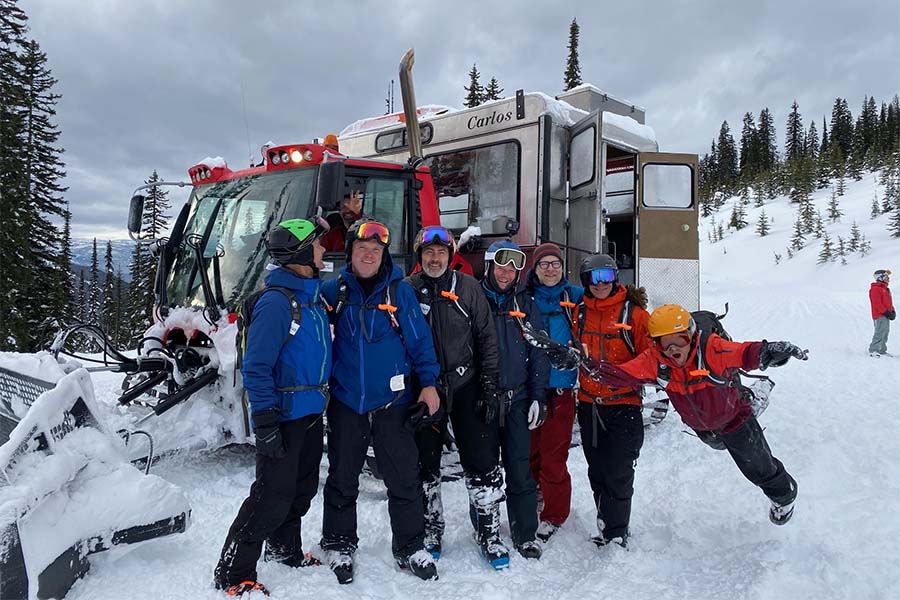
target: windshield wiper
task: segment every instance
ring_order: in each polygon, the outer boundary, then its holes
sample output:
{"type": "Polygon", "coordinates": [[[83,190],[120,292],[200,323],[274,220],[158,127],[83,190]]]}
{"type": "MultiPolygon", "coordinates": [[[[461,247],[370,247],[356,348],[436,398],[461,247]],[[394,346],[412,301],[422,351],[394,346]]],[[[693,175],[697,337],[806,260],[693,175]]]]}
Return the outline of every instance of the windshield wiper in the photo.
{"type": "MultiPolygon", "coordinates": [[[[195,233],[187,236],[186,243],[194,250],[196,260],[191,273],[186,290],[189,295],[199,270],[205,305],[204,313],[211,324],[216,322],[219,317],[216,300],[213,294],[208,275],[204,256],[206,247],[216,222],[216,218],[223,204],[223,200],[221,197],[217,202],[211,213],[207,226],[201,236],[195,233]]],[[[221,290],[221,283],[217,281],[217,287],[221,290]]]]}

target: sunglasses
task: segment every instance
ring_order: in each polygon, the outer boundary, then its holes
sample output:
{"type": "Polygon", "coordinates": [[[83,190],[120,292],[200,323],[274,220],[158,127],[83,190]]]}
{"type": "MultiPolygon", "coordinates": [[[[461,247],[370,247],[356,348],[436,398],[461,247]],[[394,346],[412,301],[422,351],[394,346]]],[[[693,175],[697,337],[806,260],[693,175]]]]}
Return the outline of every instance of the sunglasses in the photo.
{"type": "Polygon", "coordinates": [[[518,249],[506,248],[501,248],[494,253],[493,257],[486,256],[486,260],[493,260],[494,263],[499,266],[507,266],[511,264],[516,270],[520,271],[524,269],[526,257],[524,252],[518,249]]]}
{"type": "Polygon", "coordinates": [[[452,235],[446,228],[439,226],[428,226],[423,229],[419,241],[421,246],[439,243],[448,246],[452,245],[453,239],[452,235]]]}
{"type": "Polygon", "coordinates": [[[543,270],[547,270],[548,269],[553,268],[557,269],[562,267],[562,261],[558,260],[552,261],[541,261],[537,263],[537,267],[543,270]]]}
{"type": "Polygon", "coordinates": [[[390,241],[390,234],[388,228],[384,225],[376,221],[368,221],[361,224],[357,229],[355,239],[360,240],[374,240],[384,246],[388,246],[390,241]]]}
{"type": "Polygon", "coordinates": [[[588,274],[590,277],[590,285],[596,285],[607,284],[615,282],[617,277],[617,273],[616,269],[610,268],[599,268],[591,270],[588,274]]]}

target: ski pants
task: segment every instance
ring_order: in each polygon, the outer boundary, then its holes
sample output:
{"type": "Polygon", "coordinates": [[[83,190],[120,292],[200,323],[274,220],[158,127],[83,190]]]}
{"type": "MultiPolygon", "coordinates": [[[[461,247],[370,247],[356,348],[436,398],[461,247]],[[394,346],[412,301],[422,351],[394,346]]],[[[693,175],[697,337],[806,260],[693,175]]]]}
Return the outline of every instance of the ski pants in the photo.
{"type": "Polygon", "coordinates": [[[742,473],[747,479],[762,490],[769,499],[780,505],[786,504],[794,500],[797,488],[795,480],[789,475],[780,461],[773,456],[758,421],[751,416],[742,426],[735,431],[727,434],[709,431],[697,431],[698,437],[712,447],[727,450],[742,473]]]}
{"type": "Polygon", "coordinates": [[[569,517],[572,491],[570,474],[567,469],[567,462],[571,441],[576,409],[573,389],[560,389],[552,388],[547,390],[548,417],[541,426],[531,431],[531,453],[530,460],[532,473],[542,496],[544,504],[540,514],[540,519],[559,526],[569,517]]]}
{"type": "MultiPolygon", "coordinates": [[[[454,392],[449,416],[462,467],[465,474],[467,487],[471,488],[492,485],[500,460],[500,443],[496,423],[486,424],[477,406],[481,393],[480,380],[476,377],[469,383],[454,392]]],[[[419,452],[419,474],[423,485],[426,538],[439,542],[442,538],[445,527],[440,487],[441,483],[441,458],[447,430],[448,417],[444,416],[441,422],[416,432],[416,442],[419,452]]]]}
{"type": "Polygon", "coordinates": [[[515,396],[507,410],[503,426],[499,429],[501,444],[502,463],[506,478],[506,501],[512,540],[516,548],[527,541],[534,541],[538,523],[536,485],[531,473],[530,460],[531,433],[528,427],[527,415],[531,403],[523,392],[515,396]]]}
{"type": "Polygon", "coordinates": [[[387,488],[388,509],[393,537],[392,550],[395,557],[404,558],[423,548],[424,530],[422,488],[418,475],[418,454],[413,433],[407,424],[409,404],[391,404],[360,415],[340,401],[335,399],[327,406],[329,470],[323,492],[323,523],[321,547],[325,550],[333,550],[353,553],[358,546],[357,525],[357,501],[359,490],[359,479],[371,438],[377,466],[387,488]]]}
{"type": "Polygon", "coordinates": [[[582,447],[588,467],[588,476],[597,508],[598,528],[602,537],[607,540],[619,537],[627,537],[634,489],[635,466],[643,443],[644,435],[641,407],[627,404],[607,406],[578,401],[577,414],[581,432],[582,447]]]}
{"type": "Polygon", "coordinates": [[[257,578],[256,566],[262,551],[263,541],[266,541],[266,559],[284,561],[302,557],[301,530],[301,519],[307,512],[318,488],[319,470],[323,448],[323,415],[317,414],[285,422],[280,425],[286,453],[281,459],[256,454],[256,478],[229,531],[215,573],[216,584],[223,588],[257,578]]]}
{"type": "Polygon", "coordinates": [[[890,330],[890,322],[886,316],[880,316],[879,318],[874,320],[874,331],[872,340],[869,347],[869,352],[883,354],[887,352],[887,342],[890,330]]]}

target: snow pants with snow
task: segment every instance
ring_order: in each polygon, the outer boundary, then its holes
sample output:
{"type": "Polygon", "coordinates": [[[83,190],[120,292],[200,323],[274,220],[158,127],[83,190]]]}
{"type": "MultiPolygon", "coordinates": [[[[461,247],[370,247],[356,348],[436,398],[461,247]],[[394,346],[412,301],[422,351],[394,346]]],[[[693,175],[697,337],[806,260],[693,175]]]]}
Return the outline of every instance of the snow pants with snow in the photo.
{"type": "Polygon", "coordinates": [[[597,405],[579,400],[577,408],[577,413],[582,439],[582,447],[588,466],[588,475],[597,508],[598,529],[605,540],[627,537],[634,489],[635,466],[644,440],[644,432],[640,406],[630,405],[597,405]]]}
{"type": "Polygon", "coordinates": [[[571,478],[567,468],[567,462],[575,417],[576,401],[574,397],[573,389],[560,389],[552,388],[547,390],[547,418],[541,426],[531,431],[531,470],[543,500],[543,507],[540,514],[540,520],[559,526],[569,517],[572,491],[571,478]]]}
{"type": "Polygon", "coordinates": [[[506,500],[512,540],[517,548],[525,542],[534,541],[538,523],[536,485],[531,473],[530,462],[531,437],[527,417],[530,403],[523,392],[514,397],[506,410],[505,417],[499,431],[500,435],[502,463],[506,477],[506,500]]]}
{"type": "MultiPolygon", "coordinates": [[[[500,459],[499,435],[496,424],[486,424],[477,406],[481,393],[480,379],[476,377],[469,383],[454,392],[449,417],[468,488],[493,485],[500,459]]],[[[444,416],[441,422],[416,433],[416,442],[419,452],[419,472],[423,488],[426,539],[428,543],[441,542],[445,527],[441,495],[441,460],[447,428],[448,417],[444,416]]]]}
{"type": "Polygon", "coordinates": [[[303,556],[301,540],[301,519],[307,512],[318,489],[319,471],[323,448],[323,415],[310,415],[305,417],[285,422],[280,426],[286,452],[283,458],[273,458],[256,454],[256,479],[229,530],[214,576],[216,585],[222,589],[249,580],[256,580],[257,574],[256,566],[261,554],[264,540],[266,544],[266,559],[287,562],[298,562],[303,556]]]}
{"type": "Polygon", "coordinates": [[[874,353],[883,354],[887,352],[887,342],[890,330],[890,322],[887,317],[882,316],[874,320],[874,331],[872,340],[869,347],[869,353],[874,353]]]}
{"type": "Polygon", "coordinates": [[[712,442],[719,442],[727,450],[742,473],[747,479],[762,490],[769,499],[782,506],[794,500],[797,490],[796,481],[789,475],[781,462],[773,456],[762,430],[756,418],[750,417],[738,430],[727,434],[714,432],[697,432],[700,439],[715,448],[712,442]]]}
{"type": "Polygon", "coordinates": [[[327,409],[329,470],[323,492],[323,522],[321,546],[324,550],[333,550],[353,553],[358,546],[357,525],[357,501],[359,490],[359,479],[371,438],[377,466],[387,488],[388,509],[393,537],[392,550],[395,557],[404,558],[423,548],[424,526],[422,488],[418,475],[418,454],[413,433],[407,424],[409,404],[390,405],[360,415],[337,399],[332,399],[327,409]]]}

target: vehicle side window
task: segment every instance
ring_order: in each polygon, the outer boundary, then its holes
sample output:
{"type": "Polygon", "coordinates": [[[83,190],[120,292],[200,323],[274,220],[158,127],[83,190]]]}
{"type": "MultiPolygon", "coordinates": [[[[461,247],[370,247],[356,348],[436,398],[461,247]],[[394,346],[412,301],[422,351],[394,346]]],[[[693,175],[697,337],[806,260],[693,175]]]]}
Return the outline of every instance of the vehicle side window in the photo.
{"type": "Polygon", "coordinates": [[[480,227],[484,235],[505,234],[508,219],[518,219],[518,206],[520,167],[520,150],[517,142],[509,141],[492,145],[429,156],[425,160],[431,170],[439,205],[441,224],[457,233],[472,225],[480,227]]]}
{"type": "Polygon", "coordinates": [[[369,178],[366,182],[365,190],[363,194],[363,210],[365,215],[373,218],[387,226],[391,233],[390,253],[395,254],[405,254],[407,231],[407,217],[405,209],[406,181],[399,179],[389,179],[369,178]]]}

